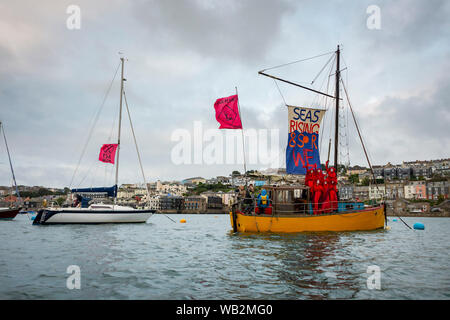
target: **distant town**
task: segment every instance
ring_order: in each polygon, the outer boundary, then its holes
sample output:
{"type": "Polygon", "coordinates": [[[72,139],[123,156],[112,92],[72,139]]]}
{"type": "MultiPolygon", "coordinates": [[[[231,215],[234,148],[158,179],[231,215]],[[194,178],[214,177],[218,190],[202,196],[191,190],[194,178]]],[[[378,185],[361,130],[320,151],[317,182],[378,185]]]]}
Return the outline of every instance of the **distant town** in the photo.
{"type": "MultiPolygon", "coordinates": [[[[372,166],[373,174],[370,168],[359,166],[339,167],[338,187],[340,200],[345,201],[349,200],[370,203],[382,200],[386,201],[388,209],[398,214],[428,214],[432,215],[449,214],[449,200],[450,159],[440,159],[436,160],[404,162],[397,165],[389,164],[372,166]]],[[[263,185],[302,183],[304,176],[286,175],[285,169],[268,169],[263,171],[249,170],[245,175],[237,171],[233,171],[229,176],[218,176],[213,178],[193,177],[180,181],[159,181],[148,183],[146,188],[144,184],[121,184],[117,193],[117,204],[140,208],[150,208],[162,213],[227,213],[235,200],[236,188],[243,185],[253,184],[257,193],[263,185]]],[[[40,186],[28,186],[18,185],[21,202],[13,188],[6,186],[0,186],[0,207],[21,206],[28,210],[36,210],[43,207],[54,206],[70,206],[74,199],[69,188],[59,189],[40,186]]],[[[83,196],[98,202],[106,203],[111,200],[107,199],[106,195],[95,193],[84,193],[83,196]]]]}

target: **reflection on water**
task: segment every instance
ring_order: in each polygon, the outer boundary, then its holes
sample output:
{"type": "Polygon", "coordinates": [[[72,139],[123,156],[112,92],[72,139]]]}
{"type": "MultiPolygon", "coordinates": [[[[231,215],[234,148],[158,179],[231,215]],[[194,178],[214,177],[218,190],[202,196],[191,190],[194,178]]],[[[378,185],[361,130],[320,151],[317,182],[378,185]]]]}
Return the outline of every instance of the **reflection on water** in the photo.
{"type": "Polygon", "coordinates": [[[235,234],[239,237],[250,237],[255,241],[249,242],[250,245],[267,246],[266,254],[271,255],[276,262],[271,264],[270,269],[276,272],[277,277],[293,294],[292,298],[318,299],[329,298],[353,298],[360,288],[359,278],[352,273],[351,262],[339,257],[341,253],[345,251],[345,244],[340,242],[340,233],[305,233],[303,234],[254,234],[250,236],[241,234],[235,234]],[[329,295],[336,290],[340,290],[340,295],[329,295]]]}
{"type": "Polygon", "coordinates": [[[450,279],[448,275],[450,246],[449,236],[450,218],[421,219],[427,226],[426,231],[413,231],[391,221],[391,231],[285,234],[253,234],[231,233],[228,215],[185,215],[186,224],[174,223],[163,216],[156,215],[147,224],[129,225],[104,225],[32,226],[26,217],[19,217],[14,221],[0,224],[0,298],[7,299],[271,299],[450,299],[450,279]],[[381,290],[368,290],[366,283],[368,276],[366,270],[369,265],[377,265],[382,269],[381,290]],[[68,265],[79,265],[81,272],[81,290],[69,290],[66,286],[68,265]]]}

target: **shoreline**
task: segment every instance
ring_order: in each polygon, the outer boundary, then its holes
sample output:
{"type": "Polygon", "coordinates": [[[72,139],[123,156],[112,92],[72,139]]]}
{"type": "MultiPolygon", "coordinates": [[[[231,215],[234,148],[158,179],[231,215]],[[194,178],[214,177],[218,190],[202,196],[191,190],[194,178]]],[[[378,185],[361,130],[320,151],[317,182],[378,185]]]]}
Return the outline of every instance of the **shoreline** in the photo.
{"type": "Polygon", "coordinates": [[[387,213],[387,217],[399,217],[397,216],[404,217],[426,217],[435,218],[433,217],[439,218],[446,217],[450,217],[450,213],[446,212],[428,213],[404,213],[406,212],[397,213],[393,214],[395,213],[389,212],[391,213],[387,213]]]}

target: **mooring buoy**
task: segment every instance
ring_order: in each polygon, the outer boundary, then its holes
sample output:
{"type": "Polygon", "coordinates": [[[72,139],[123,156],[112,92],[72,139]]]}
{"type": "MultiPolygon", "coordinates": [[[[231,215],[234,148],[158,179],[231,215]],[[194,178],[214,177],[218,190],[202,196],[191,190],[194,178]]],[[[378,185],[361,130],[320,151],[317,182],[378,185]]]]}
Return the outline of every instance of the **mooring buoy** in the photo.
{"type": "Polygon", "coordinates": [[[413,226],[414,229],[419,230],[424,230],[425,228],[424,224],[420,222],[416,222],[413,226]]]}

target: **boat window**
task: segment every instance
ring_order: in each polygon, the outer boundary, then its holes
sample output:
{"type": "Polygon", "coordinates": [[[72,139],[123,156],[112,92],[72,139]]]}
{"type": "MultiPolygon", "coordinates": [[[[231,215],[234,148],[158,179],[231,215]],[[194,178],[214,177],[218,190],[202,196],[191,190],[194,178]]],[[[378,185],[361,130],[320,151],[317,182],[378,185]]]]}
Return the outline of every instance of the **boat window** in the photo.
{"type": "Polygon", "coordinates": [[[276,193],[276,197],[275,201],[278,203],[284,202],[283,199],[283,192],[281,190],[277,190],[276,193]]]}
{"type": "Polygon", "coordinates": [[[286,190],[285,193],[285,202],[292,202],[293,200],[293,190],[286,190]]]}

